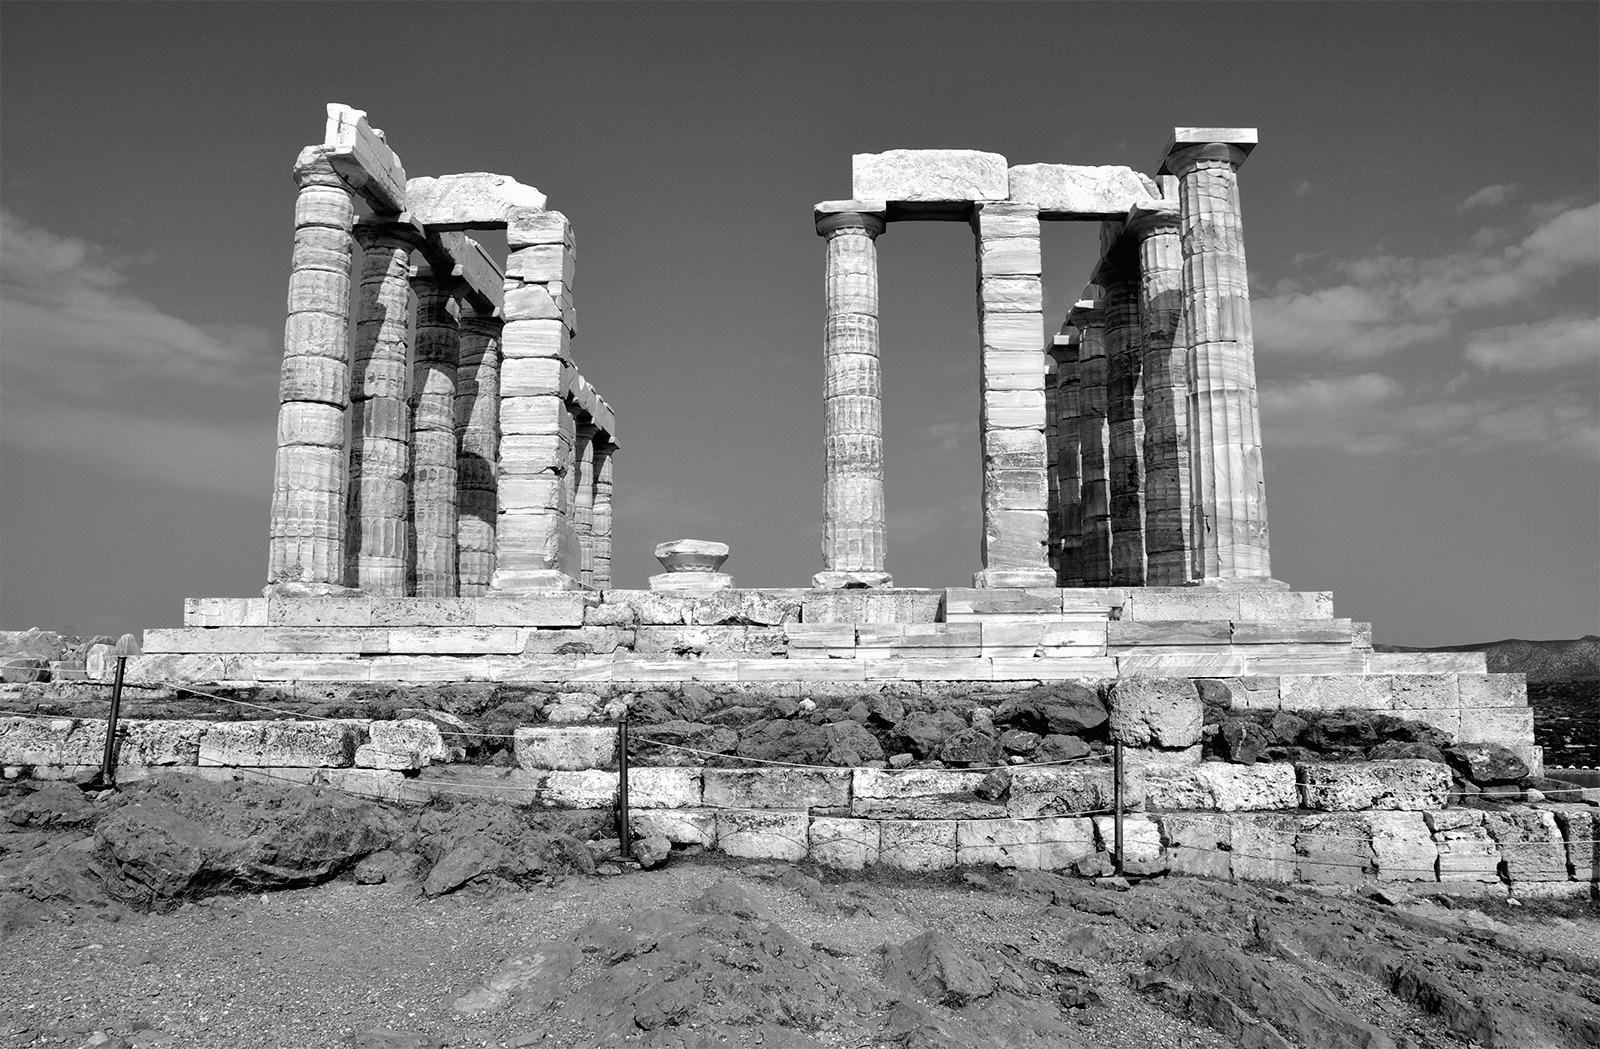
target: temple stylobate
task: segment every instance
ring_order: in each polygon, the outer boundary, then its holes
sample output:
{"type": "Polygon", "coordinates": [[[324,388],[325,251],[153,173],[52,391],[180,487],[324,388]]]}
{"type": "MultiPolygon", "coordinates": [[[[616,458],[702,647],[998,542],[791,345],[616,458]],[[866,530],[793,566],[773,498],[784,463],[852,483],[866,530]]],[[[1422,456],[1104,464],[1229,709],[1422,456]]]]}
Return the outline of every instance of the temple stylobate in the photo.
{"type": "Polygon", "coordinates": [[[1272,585],[1254,359],[1236,172],[1257,140],[1254,128],[1177,128],[1153,178],[1124,167],[1035,164],[1011,166],[998,154],[959,150],[901,150],[854,156],[852,197],[815,206],[816,231],[826,239],[824,566],[813,585],[828,588],[888,586],[876,241],[893,221],[966,221],[974,228],[982,384],[983,556],[975,587],[1175,586],[1200,583],[1272,585]],[[1103,252],[1089,280],[1095,292],[1072,309],[1058,333],[1045,337],[1040,223],[1053,220],[1099,220],[1103,252]]]}
{"type": "Polygon", "coordinates": [[[270,542],[268,592],[306,596],[459,597],[610,585],[612,464],[617,445],[614,413],[572,363],[576,326],[571,293],[576,248],[570,224],[537,190],[503,176],[479,173],[408,179],[398,157],[360,111],[330,103],[324,141],[301,152],[294,169],[298,191],[282,375],[270,542]],[[465,230],[505,230],[509,252],[501,267],[465,230]]]}

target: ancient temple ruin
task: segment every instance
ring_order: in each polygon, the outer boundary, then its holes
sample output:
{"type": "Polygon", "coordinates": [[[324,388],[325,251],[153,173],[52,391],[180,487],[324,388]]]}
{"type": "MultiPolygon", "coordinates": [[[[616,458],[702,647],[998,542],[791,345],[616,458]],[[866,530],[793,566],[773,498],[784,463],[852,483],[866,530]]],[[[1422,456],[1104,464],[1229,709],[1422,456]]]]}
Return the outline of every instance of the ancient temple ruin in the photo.
{"type": "MultiPolygon", "coordinates": [[[[789,588],[740,589],[718,570],[728,550],[717,542],[663,542],[664,573],[646,591],[611,586],[611,498],[616,419],[573,362],[573,228],[539,191],[497,174],[412,178],[359,111],[332,105],[324,141],[300,154],[267,586],[262,597],[190,598],[183,628],[150,630],[128,676],[155,689],[241,690],[256,707],[409,695],[420,712],[439,685],[486,708],[509,702],[535,723],[514,729],[515,769],[456,765],[437,725],[416,720],[185,722],[147,731],[185,744],[148,760],[216,775],[271,774],[397,800],[423,800],[456,788],[509,793],[525,804],[604,809],[632,782],[632,827],[737,854],[923,870],[968,863],[1089,870],[1110,850],[1193,872],[1279,880],[1584,881],[1585,813],[1528,810],[1491,818],[1451,801],[1485,784],[1483,753],[1532,794],[1547,788],[1522,676],[1488,673],[1481,652],[1375,652],[1370,625],[1335,615],[1331,593],[1295,591],[1272,577],[1237,173],[1257,138],[1250,128],[1177,128],[1155,170],[1009,161],[989,152],[911,149],[855,156],[851,198],[815,205],[816,230],[825,240],[823,559],[820,573],[789,588]],[[967,221],[975,232],[982,385],[983,554],[971,587],[921,588],[890,577],[885,522],[876,241],[893,221],[967,221]],[[1099,222],[1102,247],[1085,297],[1046,336],[1039,223],[1058,219],[1099,222]],[[633,779],[620,775],[617,719],[625,711],[641,730],[633,779]],[[466,233],[504,228],[509,255],[498,263],[466,233]],[[1113,748],[1127,748],[1127,767],[1104,767],[1113,748]],[[1010,785],[980,796],[997,769],[1010,785]],[[1127,789],[1128,820],[1108,815],[1127,789]]],[[[16,728],[9,764],[69,768],[93,733],[68,723],[16,728]]]]}
{"type": "Polygon", "coordinates": [[[296,202],[270,535],[268,590],[275,594],[452,597],[610,584],[611,472],[617,445],[614,413],[574,366],[570,343],[576,334],[572,292],[575,246],[570,222],[536,190],[503,176],[475,173],[408,179],[398,157],[360,111],[330,103],[324,141],[301,152],[295,164],[296,202]],[[502,267],[465,230],[505,230],[509,253],[502,267]],[[360,245],[360,275],[353,273],[354,246],[360,245]]]}

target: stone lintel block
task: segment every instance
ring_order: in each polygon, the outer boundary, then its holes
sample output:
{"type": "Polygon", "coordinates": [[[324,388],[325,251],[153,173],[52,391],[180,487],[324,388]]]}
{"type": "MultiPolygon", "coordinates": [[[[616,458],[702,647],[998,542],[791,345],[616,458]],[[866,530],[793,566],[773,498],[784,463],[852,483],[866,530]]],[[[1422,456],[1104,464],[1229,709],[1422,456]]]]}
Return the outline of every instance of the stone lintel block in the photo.
{"type": "Polygon", "coordinates": [[[716,847],[727,855],[750,858],[796,861],[806,857],[809,845],[809,830],[810,818],[806,813],[774,810],[749,810],[717,809],[716,814],[716,847]]]}
{"type": "Polygon", "coordinates": [[[936,589],[904,588],[805,591],[800,598],[800,621],[807,623],[932,623],[937,619],[943,602],[944,592],[936,589]]]}
{"type": "Polygon", "coordinates": [[[1107,644],[1115,646],[1228,646],[1232,636],[1232,624],[1225,620],[1119,620],[1107,623],[1107,644]]]}
{"type": "Polygon", "coordinates": [[[1235,589],[1193,587],[1189,588],[1135,588],[1126,589],[1122,619],[1141,621],[1212,620],[1234,621],[1240,619],[1240,591],[1235,589]]]}
{"type": "Polygon", "coordinates": [[[1083,648],[1103,651],[1106,642],[1107,623],[1079,623],[1052,621],[1018,622],[979,621],[982,643],[985,647],[998,646],[1012,646],[1060,648],[1083,648]]]}
{"type": "Polygon", "coordinates": [[[702,770],[694,767],[635,767],[630,767],[628,800],[631,808],[646,809],[673,809],[696,808],[703,804],[702,770]]]}
{"type": "Polygon", "coordinates": [[[1306,762],[1296,765],[1304,807],[1324,811],[1352,811],[1370,809],[1416,811],[1443,808],[1450,790],[1451,774],[1448,766],[1422,759],[1391,759],[1348,763],[1306,762]]]}
{"type": "Polygon", "coordinates": [[[1493,707],[1527,707],[1526,678],[1525,674],[1509,673],[1466,673],[1458,675],[1457,682],[1462,709],[1493,707]]]}
{"type": "Polygon", "coordinates": [[[815,808],[843,808],[850,805],[852,773],[849,769],[804,769],[773,767],[749,769],[706,768],[704,772],[703,787],[704,804],[713,808],[808,810],[815,808]]]}
{"type": "Polygon", "coordinates": [[[280,721],[223,722],[212,724],[199,739],[198,764],[205,766],[289,767],[350,767],[356,750],[365,737],[364,727],[349,722],[284,720],[280,721]]]}
{"type": "Polygon", "coordinates": [[[247,627],[267,625],[267,600],[263,598],[186,598],[184,604],[184,625],[188,627],[247,627]]]}
{"type": "Polygon", "coordinates": [[[809,829],[809,854],[811,859],[824,866],[845,870],[859,870],[879,863],[880,837],[879,822],[872,820],[826,817],[813,817],[809,829]]]}
{"type": "Polygon", "coordinates": [[[274,626],[370,626],[375,598],[362,596],[317,598],[282,598],[274,597],[266,599],[266,624],[274,626]]]}
{"type": "Polygon", "coordinates": [[[616,771],[593,769],[578,770],[559,770],[547,772],[540,790],[539,802],[546,807],[566,809],[611,809],[616,803],[619,787],[619,775],[616,771]]]}
{"type": "Polygon", "coordinates": [[[1293,591],[1268,587],[1247,587],[1238,587],[1234,592],[1240,605],[1236,619],[1253,621],[1329,619],[1333,616],[1332,592],[1293,591]]]}
{"type": "Polygon", "coordinates": [[[475,624],[479,626],[576,627],[584,625],[585,611],[599,600],[595,594],[573,590],[564,590],[509,596],[489,596],[472,599],[475,603],[475,624]]]}
{"type": "Polygon", "coordinates": [[[740,680],[742,664],[736,660],[698,659],[665,659],[655,660],[633,659],[616,659],[610,666],[609,680],[635,682],[663,681],[730,682],[740,680]]]}
{"type": "Polygon", "coordinates": [[[615,726],[564,726],[560,727],[518,727],[514,733],[514,749],[520,767],[531,770],[562,770],[566,771],[609,768],[617,761],[618,731],[615,726]]]}
{"type": "MultiPolygon", "coordinates": [[[[389,655],[360,661],[366,668],[366,675],[355,679],[385,682],[436,683],[498,680],[503,668],[503,663],[516,657],[501,655],[452,656],[448,655],[389,655]]],[[[302,675],[300,679],[307,680],[312,678],[302,675]]]]}
{"type": "MultiPolygon", "coordinates": [[[[980,658],[959,658],[927,659],[911,658],[902,653],[891,659],[853,661],[856,666],[862,668],[861,680],[877,681],[888,680],[927,681],[987,681],[995,679],[992,660],[980,658]]],[[[829,666],[837,666],[841,661],[830,661],[829,666]]]]}
{"type": "Polygon", "coordinates": [[[856,642],[856,629],[853,623],[815,623],[799,622],[784,624],[783,632],[791,649],[852,649],[856,642]]]}
{"type": "Polygon", "coordinates": [[[856,199],[879,200],[890,202],[950,202],[1001,201],[1008,196],[1007,164],[1004,156],[979,151],[946,149],[902,149],[875,153],[854,154],[852,158],[852,197],[856,199]]]}
{"type": "Polygon", "coordinates": [[[1012,166],[1009,170],[1010,199],[1014,202],[1038,207],[1041,217],[1059,218],[1118,219],[1125,217],[1134,204],[1153,203],[1160,195],[1153,181],[1130,168],[1117,166],[1087,166],[1043,163],[1012,166]]]}
{"type": "Polygon", "coordinates": [[[716,812],[709,809],[649,809],[630,813],[629,824],[636,838],[659,834],[674,844],[713,847],[716,842],[716,812]]]}
{"type": "Polygon", "coordinates": [[[864,681],[867,677],[865,664],[850,658],[833,659],[753,659],[737,661],[737,681],[783,681],[792,682],[815,681],[829,682],[838,681],[864,681]]]}
{"type": "Polygon", "coordinates": [[[1259,763],[1247,766],[1218,762],[1206,762],[1192,766],[1149,765],[1145,768],[1146,804],[1153,809],[1223,811],[1275,811],[1297,809],[1300,803],[1294,765],[1287,763],[1259,763]]]}
{"type": "Polygon", "coordinates": [[[350,627],[313,628],[233,627],[149,629],[145,632],[143,646],[147,655],[189,653],[275,653],[298,654],[321,653],[387,653],[389,632],[372,628],[350,627]]]}
{"type": "Polygon", "coordinates": [[[475,599],[467,598],[386,597],[374,599],[370,621],[374,627],[425,627],[474,626],[475,599]]]}
{"type": "Polygon", "coordinates": [[[1298,620],[1285,619],[1262,621],[1235,621],[1232,625],[1232,638],[1235,644],[1335,644],[1352,645],[1354,637],[1352,620],[1328,618],[1324,619],[1298,620]]]}
{"type": "Polygon", "coordinates": [[[980,818],[1006,815],[1005,805],[978,798],[973,792],[987,774],[976,771],[929,769],[908,769],[902,770],[859,768],[854,770],[850,802],[852,815],[865,818],[930,819],[980,818]]]}
{"type": "Polygon", "coordinates": [[[924,820],[880,820],[880,842],[879,863],[884,866],[905,871],[926,871],[947,869],[956,866],[957,840],[956,821],[948,819],[928,819],[924,820]]]}
{"type": "Polygon", "coordinates": [[[417,221],[435,230],[461,230],[505,227],[511,208],[542,210],[547,202],[546,195],[507,176],[484,172],[472,172],[431,177],[415,177],[407,180],[405,209],[417,221]]]}

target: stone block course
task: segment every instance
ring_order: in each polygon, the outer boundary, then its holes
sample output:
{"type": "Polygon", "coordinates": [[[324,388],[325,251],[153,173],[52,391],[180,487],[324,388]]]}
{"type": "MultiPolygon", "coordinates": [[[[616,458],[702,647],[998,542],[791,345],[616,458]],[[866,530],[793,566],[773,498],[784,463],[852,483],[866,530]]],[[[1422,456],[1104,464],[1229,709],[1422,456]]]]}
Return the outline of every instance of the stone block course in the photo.
{"type": "Polygon", "coordinates": [[[702,770],[694,767],[635,767],[629,769],[629,808],[650,809],[679,809],[700,807],[703,801],[702,770]]]}
{"type": "Polygon", "coordinates": [[[880,856],[880,837],[879,822],[871,820],[828,817],[816,817],[811,820],[809,832],[809,857],[824,866],[845,870],[858,870],[878,864],[880,856]]]}
{"type": "Polygon", "coordinates": [[[851,769],[799,769],[775,767],[750,769],[731,769],[709,768],[705,770],[703,783],[704,803],[713,808],[809,810],[813,808],[846,809],[851,805],[851,769]]]}
{"type": "Polygon", "coordinates": [[[901,770],[858,768],[853,770],[850,801],[851,813],[857,817],[881,819],[923,819],[980,818],[1006,815],[1006,806],[979,797],[974,792],[987,775],[983,772],[940,769],[911,769],[901,770]]]}
{"type": "Polygon", "coordinates": [[[948,869],[957,865],[957,824],[955,820],[928,819],[924,820],[880,820],[879,861],[881,865],[912,872],[948,869]]]}
{"type": "Polygon", "coordinates": [[[356,750],[365,737],[365,729],[346,722],[285,720],[279,721],[222,722],[211,724],[200,737],[197,762],[203,766],[265,767],[348,767],[352,764],[356,750]]]}
{"type": "Polygon", "coordinates": [[[1439,850],[1421,812],[1373,812],[1366,814],[1365,820],[1371,839],[1373,861],[1379,881],[1432,882],[1437,880],[1439,850]]]}
{"type": "Polygon", "coordinates": [[[717,841],[716,831],[717,815],[712,809],[651,809],[643,811],[630,812],[629,825],[635,835],[641,837],[659,834],[674,844],[713,847],[717,841]]]}
{"type": "Polygon", "coordinates": [[[617,805],[619,774],[614,771],[595,769],[579,770],[556,770],[545,773],[539,794],[539,802],[547,807],[566,809],[610,809],[617,805]]]}
{"type": "Polygon", "coordinates": [[[1144,769],[1145,804],[1152,809],[1233,811],[1295,809],[1300,801],[1294,766],[1288,763],[1259,763],[1247,766],[1217,762],[1204,762],[1193,766],[1151,766],[1144,769]]]}
{"type": "Polygon", "coordinates": [[[564,726],[560,727],[518,727],[514,733],[514,749],[518,762],[523,768],[533,770],[576,770],[606,768],[614,766],[617,756],[618,729],[613,726],[564,726]]]}
{"type": "Polygon", "coordinates": [[[1375,809],[1416,811],[1443,808],[1452,781],[1448,766],[1422,759],[1392,759],[1343,764],[1310,762],[1297,764],[1297,773],[1305,807],[1325,811],[1348,811],[1375,809]]]}
{"type": "Polygon", "coordinates": [[[804,812],[773,810],[735,810],[717,809],[715,816],[717,849],[729,855],[750,858],[796,861],[805,858],[809,846],[810,820],[804,812]]]}
{"type": "MultiPolygon", "coordinates": [[[[1020,768],[1013,772],[1006,810],[1013,817],[1074,816],[1110,809],[1113,801],[1114,783],[1111,769],[1107,767],[1044,766],[1020,768]]],[[[1145,802],[1144,776],[1132,769],[1124,769],[1124,800],[1127,807],[1138,808],[1145,802]]]]}

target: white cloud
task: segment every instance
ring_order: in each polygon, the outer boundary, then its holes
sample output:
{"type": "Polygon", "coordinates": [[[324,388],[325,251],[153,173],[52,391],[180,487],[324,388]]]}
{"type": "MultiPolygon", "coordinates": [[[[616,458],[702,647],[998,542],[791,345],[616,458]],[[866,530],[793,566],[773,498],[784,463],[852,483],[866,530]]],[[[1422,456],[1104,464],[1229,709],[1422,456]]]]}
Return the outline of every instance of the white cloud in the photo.
{"type": "Polygon", "coordinates": [[[1486,328],[1473,333],[1467,338],[1463,352],[1468,361],[1481,368],[1502,371],[1540,371],[1581,364],[1592,366],[1600,364],[1600,317],[1555,317],[1527,323],[1486,328]]]}
{"type": "Polygon", "coordinates": [[[1457,205],[1457,214],[1463,214],[1474,209],[1498,207],[1513,198],[1520,190],[1520,185],[1514,183],[1510,184],[1497,184],[1486,186],[1471,194],[1457,205]]]}
{"type": "Polygon", "coordinates": [[[1600,264],[1600,203],[1549,214],[1522,238],[1497,248],[1486,246],[1426,259],[1381,255],[1341,263],[1342,283],[1307,290],[1305,281],[1285,285],[1252,303],[1258,349],[1276,354],[1311,356],[1357,361],[1371,360],[1445,337],[1475,311],[1531,303],[1541,293],[1580,269],[1600,264]]]}

